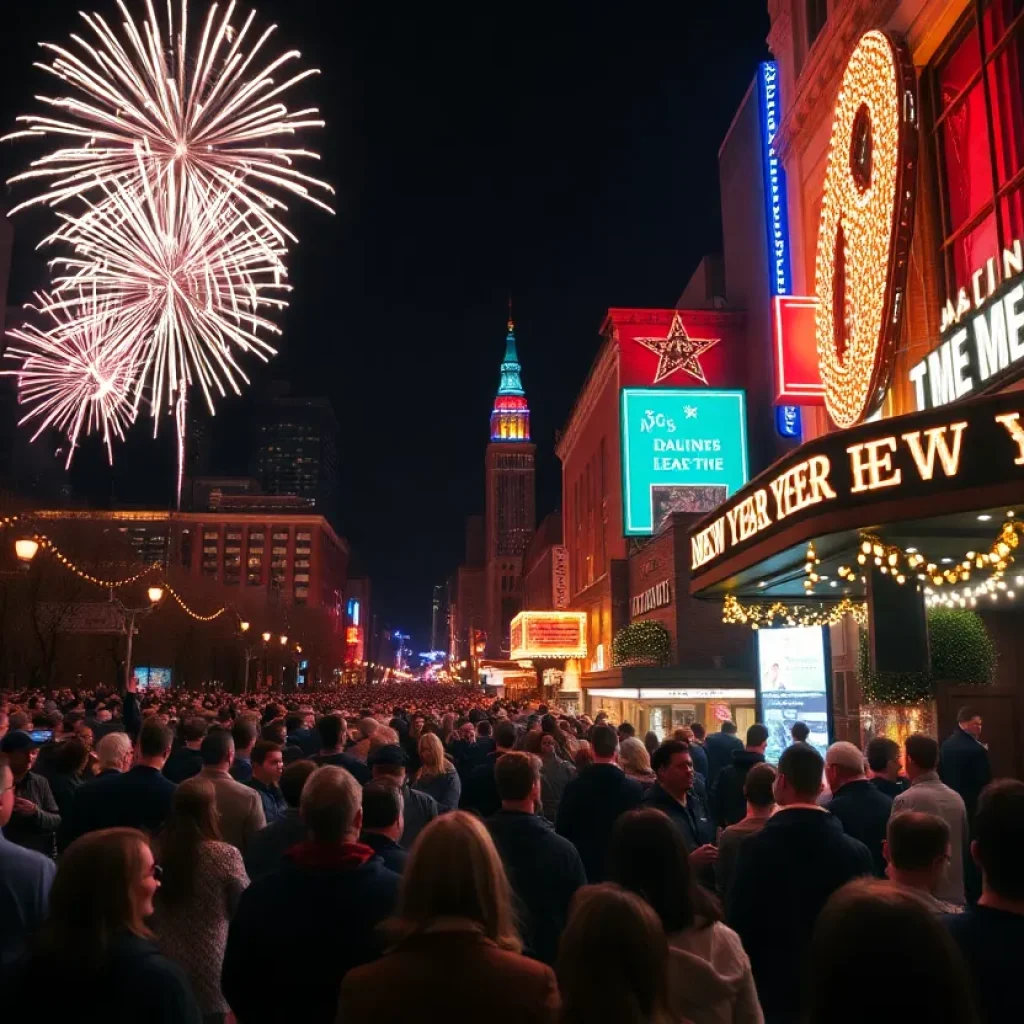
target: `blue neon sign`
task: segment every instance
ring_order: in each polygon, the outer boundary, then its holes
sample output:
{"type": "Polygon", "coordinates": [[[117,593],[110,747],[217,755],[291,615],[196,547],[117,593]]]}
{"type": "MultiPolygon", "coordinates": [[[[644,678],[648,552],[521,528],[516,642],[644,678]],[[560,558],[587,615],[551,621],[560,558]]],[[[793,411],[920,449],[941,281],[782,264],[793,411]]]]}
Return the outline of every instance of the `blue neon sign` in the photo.
{"type": "MultiPolygon", "coordinates": [[[[791,294],[790,246],[785,172],[775,148],[775,141],[781,117],[780,86],[777,64],[773,61],[760,63],[758,79],[762,143],[762,159],[768,255],[770,264],[769,285],[772,296],[791,294]]],[[[799,407],[785,406],[777,408],[776,429],[782,437],[799,438],[801,434],[801,419],[799,407]]]]}

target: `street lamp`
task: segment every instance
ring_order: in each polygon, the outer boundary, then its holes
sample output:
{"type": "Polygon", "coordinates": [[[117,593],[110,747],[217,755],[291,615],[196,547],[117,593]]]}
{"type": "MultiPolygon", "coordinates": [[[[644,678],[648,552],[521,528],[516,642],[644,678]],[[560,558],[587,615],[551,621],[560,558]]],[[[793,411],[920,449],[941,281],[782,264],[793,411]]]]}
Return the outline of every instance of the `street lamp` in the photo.
{"type": "Polygon", "coordinates": [[[164,588],[155,585],[148,588],[147,595],[152,605],[157,605],[162,599],[164,595],[164,588]]]}
{"type": "Polygon", "coordinates": [[[18,559],[27,566],[33,560],[39,549],[39,544],[34,538],[23,538],[15,540],[15,552],[18,559]]]}
{"type": "Polygon", "coordinates": [[[288,639],[287,635],[281,635],[279,638],[280,644],[283,646],[287,644],[288,639]]]}
{"type": "Polygon", "coordinates": [[[250,622],[242,620],[239,623],[239,628],[242,633],[246,633],[250,627],[250,622]]]}
{"type": "Polygon", "coordinates": [[[137,616],[143,616],[151,613],[162,599],[164,595],[164,588],[156,584],[147,588],[148,606],[133,608],[126,607],[120,600],[112,599],[122,613],[127,635],[127,643],[125,665],[125,688],[128,689],[132,678],[132,671],[131,667],[135,629],[135,621],[137,616]]]}
{"type": "Polygon", "coordinates": [[[271,636],[271,632],[263,632],[262,635],[262,639],[264,643],[269,643],[271,636]]]}

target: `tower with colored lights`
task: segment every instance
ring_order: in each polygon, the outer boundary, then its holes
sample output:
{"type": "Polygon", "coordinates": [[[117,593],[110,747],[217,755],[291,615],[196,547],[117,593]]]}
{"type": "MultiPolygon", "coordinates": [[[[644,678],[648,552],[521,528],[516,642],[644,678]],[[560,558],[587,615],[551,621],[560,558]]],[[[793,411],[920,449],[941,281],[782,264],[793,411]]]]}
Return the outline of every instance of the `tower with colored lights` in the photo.
{"type": "Polygon", "coordinates": [[[486,491],[485,506],[487,617],[487,653],[491,658],[506,655],[509,649],[508,624],[521,607],[521,581],[524,553],[535,528],[535,447],[530,440],[530,413],[522,382],[514,325],[510,312],[504,355],[500,368],[500,380],[490,419],[490,440],[486,454],[486,491]]]}

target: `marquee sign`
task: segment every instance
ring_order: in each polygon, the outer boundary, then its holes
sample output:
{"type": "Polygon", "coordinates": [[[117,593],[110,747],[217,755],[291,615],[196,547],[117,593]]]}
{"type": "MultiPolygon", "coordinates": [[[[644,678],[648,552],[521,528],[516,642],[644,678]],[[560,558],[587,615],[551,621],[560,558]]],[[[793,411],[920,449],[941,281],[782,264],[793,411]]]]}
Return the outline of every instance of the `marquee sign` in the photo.
{"type": "Polygon", "coordinates": [[[554,607],[559,610],[565,609],[569,603],[569,560],[567,547],[563,545],[555,545],[552,549],[552,594],[554,607]]]}
{"type": "Polygon", "coordinates": [[[879,407],[888,388],[905,305],[905,290],[916,195],[918,108],[915,72],[908,46],[887,33],[872,30],[861,37],[848,62],[839,89],[824,184],[816,263],[816,341],[826,406],[835,425],[845,429],[865,419],[879,407]]]}
{"type": "Polygon", "coordinates": [[[586,613],[566,611],[524,611],[514,617],[510,626],[510,659],[519,660],[553,658],[578,658],[586,656],[586,613]]]}
{"type": "Polygon", "coordinates": [[[908,378],[913,386],[918,409],[937,407],[964,398],[979,389],[991,387],[1012,369],[1019,370],[1024,362],[1024,248],[1018,239],[1003,252],[1001,283],[997,278],[996,259],[991,259],[972,275],[971,290],[960,289],[955,305],[948,299],[942,315],[942,342],[909,371],[908,378]]]}
{"type": "Polygon", "coordinates": [[[748,470],[744,391],[642,389],[624,388],[621,394],[622,466],[624,501],[624,531],[626,535],[651,535],[672,512],[707,512],[719,504],[747,482],[748,470]]]}
{"type": "Polygon", "coordinates": [[[893,505],[903,499],[935,499],[934,514],[949,514],[986,507],[985,501],[1011,501],[1002,492],[1020,493],[1024,480],[1024,394],[1007,393],[964,402],[956,407],[936,409],[871,423],[817,438],[786,456],[690,531],[691,593],[704,589],[699,578],[732,556],[785,531],[788,544],[797,545],[815,534],[789,529],[806,520],[832,514],[835,518],[817,532],[865,526],[878,521],[880,502],[893,505]]]}

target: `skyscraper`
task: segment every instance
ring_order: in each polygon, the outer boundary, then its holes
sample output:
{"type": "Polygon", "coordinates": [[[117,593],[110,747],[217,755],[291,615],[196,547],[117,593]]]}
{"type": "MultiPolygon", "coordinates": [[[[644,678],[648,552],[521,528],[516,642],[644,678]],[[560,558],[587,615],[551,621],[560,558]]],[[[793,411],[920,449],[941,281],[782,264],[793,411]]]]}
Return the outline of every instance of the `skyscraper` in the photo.
{"type": "Polygon", "coordinates": [[[311,499],[313,510],[336,525],[338,502],[338,426],[330,402],[325,398],[298,398],[289,396],[284,388],[279,387],[266,406],[260,425],[255,472],[264,492],[271,495],[291,495],[311,499]]]}
{"type": "Polygon", "coordinates": [[[530,440],[530,413],[521,379],[514,326],[510,315],[504,357],[501,363],[499,385],[490,419],[490,440],[486,453],[485,534],[487,633],[487,654],[493,658],[507,653],[509,623],[521,606],[521,579],[525,549],[535,528],[535,447],[530,440]]]}

